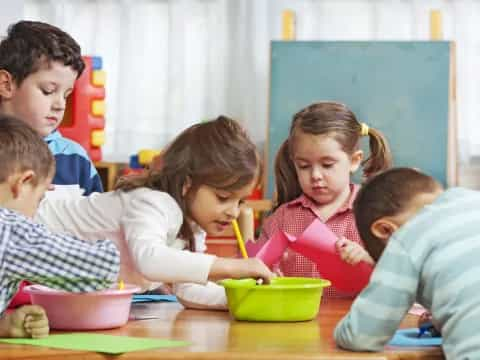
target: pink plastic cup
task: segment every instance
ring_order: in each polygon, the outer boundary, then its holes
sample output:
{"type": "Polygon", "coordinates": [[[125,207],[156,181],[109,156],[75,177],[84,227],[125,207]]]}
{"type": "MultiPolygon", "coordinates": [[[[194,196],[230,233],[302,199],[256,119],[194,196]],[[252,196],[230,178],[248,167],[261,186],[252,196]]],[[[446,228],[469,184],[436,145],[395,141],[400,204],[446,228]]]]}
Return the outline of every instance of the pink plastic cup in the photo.
{"type": "Polygon", "coordinates": [[[25,292],[30,294],[32,303],[43,307],[47,314],[49,321],[50,328],[62,330],[85,330],[108,329],[122,326],[127,323],[129,315],[132,297],[133,293],[140,291],[139,287],[131,285],[127,285],[122,289],[110,289],[99,291],[83,293],[75,293],[62,291],[53,289],[39,285],[31,285],[24,288],[25,292]]]}

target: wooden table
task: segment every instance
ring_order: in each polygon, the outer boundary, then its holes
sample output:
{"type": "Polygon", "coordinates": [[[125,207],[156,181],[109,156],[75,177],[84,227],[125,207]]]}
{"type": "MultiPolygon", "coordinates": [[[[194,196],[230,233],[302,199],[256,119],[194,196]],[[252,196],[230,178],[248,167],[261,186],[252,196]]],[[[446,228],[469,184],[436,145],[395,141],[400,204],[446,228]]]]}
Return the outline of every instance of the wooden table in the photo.
{"type": "MultiPolygon", "coordinates": [[[[157,315],[158,319],[131,321],[122,328],[100,332],[110,334],[182,340],[192,343],[187,347],[162,349],[127,353],[119,356],[111,356],[93,352],[61,350],[27,346],[0,344],[0,359],[73,359],[77,360],[98,359],[161,359],[250,360],[335,359],[444,359],[440,348],[404,349],[391,347],[382,353],[357,353],[344,351],[336,348],[332,334],[335,325],[350,307],[350,300],[329,300],[321,305],[318,319],[309,322],[287,323],[259,323],[239,322],[232,320],[227,312],[213,312],[190,310],[184,310],[178,303],[137,304],[132,311],[133,316],[157,315]]],[[[417,317],[408,316],[401,326],[406,327],[415,326],[417,317]]]]}

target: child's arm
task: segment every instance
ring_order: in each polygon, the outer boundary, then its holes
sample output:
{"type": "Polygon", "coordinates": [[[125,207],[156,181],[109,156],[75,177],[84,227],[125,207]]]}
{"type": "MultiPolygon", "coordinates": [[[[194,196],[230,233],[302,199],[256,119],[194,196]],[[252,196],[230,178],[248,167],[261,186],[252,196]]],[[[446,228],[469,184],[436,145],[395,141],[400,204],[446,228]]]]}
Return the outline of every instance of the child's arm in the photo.
{"type": "Polygon", "coordinates": [[[12,279],[23,279],[38,283],[54,288],[77,292],[98,290],[110,286],[116,279],[119,271],[120,257],[118,250],[112,242],[108,240],[98,241],[94,243],[83,241],[74,237],[66,235],[52,234],[45,226],[26,222],[18,224],[14,231],[17,237],[15,246],[8,246],[5,251],[4,263],[5,275],[12,279]]]}
{"type": "Polygon", "coordinates": [[[146,191],[133,195],[136,197],[130,201],[127,211],[121,220],[125,235],[125,238],[137,270],[147,279],[157,282],[176,283],[186,283],[191,282],[201,284],[206,284],[208,280],[216,280],[224,278],[235,278],[250,277],[263,278],[267,283],[273,275],[267,267],[258,259],[235,259],[219,258],[210,254],[196,253],[175,248],[179,244],[168,244],[171,235],[173,224],[178,223],[182,215],[175,201],[168,194],[157,191],[146,191]]]}
{"type": "Polygon", "coordinates": [[[206,285],[202,285],[189,283],[181,283],[173,285],[173,291],[180,303],[187,308],[213,310],[227,310],[227,303],[225,291],[223,287],[212,282],[208,282],[206,285]]]}
{"type": "Polygon", "coordinates": [[[49,330],[48,320],[45,312],[43,308],[37,305],[27,305],[16,309],[13,311],[8,313],[4,313],[0,319],[0,337],[10,337],[21,338],[25,337],[40,338],[48,336],[49,330]]]}
{"type": "Polygon", "coordinates": [[[393,335],[410,307],[414,303],[418,285],[419,274],[407,253],[397,241],[390,240],[390,242],[376,266],[368,285],[355,300],[349,312],[336,327],[334,334],[337,345],[343,348],[356,351],[380,351],[393,335]]]}
{"type": "Polygon", "coordinates": [[[336,248],[341,257],[343,261],[347,262],[348,264],[355,265],[362,261],[363,261],[373,266],[375,265],[375,261],[373,259],[363,247],[358,243],[347,239],[343,237],[336,242],[336,248]]]}

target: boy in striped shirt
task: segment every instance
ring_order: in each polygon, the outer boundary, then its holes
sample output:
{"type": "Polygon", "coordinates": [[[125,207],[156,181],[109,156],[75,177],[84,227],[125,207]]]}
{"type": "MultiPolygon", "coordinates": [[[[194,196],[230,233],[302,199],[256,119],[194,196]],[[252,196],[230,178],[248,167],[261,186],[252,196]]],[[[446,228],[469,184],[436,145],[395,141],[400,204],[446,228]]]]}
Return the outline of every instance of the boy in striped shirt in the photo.
{"type": "Polygon", "coordinates": [[[380,351],[393,335],[410,307],[416,300],[431,311],[433,325],[441,332],[443,339],[443,349],[447,359],[480,359],[480,334],[477,327],[480,322],[480,222],[480,192],[458,188],[443,190],[440,184],[431,177],[411,168],[394,168],[378,175],[366,183],[355,200],[354,211],[358,229],[370,255],[378,261],[369,284],[353,303],[350,311],[336,327],[334,335],[339,347],[356,351],[380,351]]]}
{"type": "Polygon", "coordinates": [[[91,243],[69,236],[51,233],[42,225],[36,224],[32,220],[39,203],[48,187],[55,171],[55,161],[47,145],[37,133],[24,122],[7,116],[0,116],[0,307],[0,337],[42,337],[49,334],[48,321],[43,308],[33,305],[23,306],[11,312],[4,312],[22,280],[27,280],[54,288],[77,292],[98,290],[109,286],[116,280],[120,261],[119,253],[114,244],[108,240],[91,243]]]}

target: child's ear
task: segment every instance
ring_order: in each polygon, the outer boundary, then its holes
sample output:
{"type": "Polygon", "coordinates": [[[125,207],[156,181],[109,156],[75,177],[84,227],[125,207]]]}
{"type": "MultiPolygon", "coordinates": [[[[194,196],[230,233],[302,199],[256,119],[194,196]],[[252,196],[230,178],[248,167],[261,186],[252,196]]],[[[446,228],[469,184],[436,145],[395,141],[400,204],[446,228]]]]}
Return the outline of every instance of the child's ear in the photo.
{"type": "Polygon", "coordinates": [[[7,71],[3,69],[0,69],[0,98],[6,99],[10,99],[12,97],[16,87],[15,84],[14,80],[11,74],[7,71]]]}
{"type": "Polygon", "coordinates": [[[363,152],[362,150],[358,150],[354,152],[351,157],[351,165],[350,172],[352,173],[356,171],[357,171],[360,166],[363,159],[363,152]]]}
{"type": "Polygon", "coordinates": [[[370,229],[372,233],[374,236],[383,240],[388,240],[393,233],[398,229],[398,225],[388,218],[383,217],[379,219],[378,219],[371,225],[370,229]]]}
{"type": "Polygon", "coordinates": [[[182,190],[182,196],[185,196],[190,188],[192,184],[191,179],[188,175],[183,185],[182,190]]]}
{"type": "Polygon", "coordinates": [[[22,195],[22,192],[29,186],[34,186],[33,182],[35,177],[35,172],[32,170],[27,170],[18,174],[12,179],[10,187],[11,187],[12,194],[14,198],[17,198],[22,195]]]}

